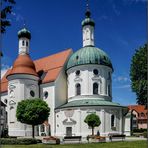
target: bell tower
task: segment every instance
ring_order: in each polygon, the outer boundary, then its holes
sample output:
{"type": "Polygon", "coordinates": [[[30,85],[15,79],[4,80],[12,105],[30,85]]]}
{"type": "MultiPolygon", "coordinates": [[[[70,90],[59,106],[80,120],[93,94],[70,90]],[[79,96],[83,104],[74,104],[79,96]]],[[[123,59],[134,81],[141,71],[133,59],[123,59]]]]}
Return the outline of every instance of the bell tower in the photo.
{"type": "Polygon", "coordinates": [[[91,11],[90,13],[88,2],[87,3],[86,8],[87,6],[86,11],[85,15],[86,17],[82,22],[82,28],[83,42],[83,47],[88,46],[94,46],[94,31],[95,23],[91,18],[91,11]]]}
{"type": "Polygon", "coordinates": [[[30,44],[31,34],[29,30],[28,31],[25,27],[18,32],[19,46],[19,55],[22,55],[29,54],[29,48],[30,44]]]}

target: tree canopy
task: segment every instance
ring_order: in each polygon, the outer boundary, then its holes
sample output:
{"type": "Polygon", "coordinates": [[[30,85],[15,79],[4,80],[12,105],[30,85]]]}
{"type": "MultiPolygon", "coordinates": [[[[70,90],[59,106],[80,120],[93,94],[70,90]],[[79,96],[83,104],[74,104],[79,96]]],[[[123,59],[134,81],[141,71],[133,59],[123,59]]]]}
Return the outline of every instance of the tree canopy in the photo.
{"type": "Polygon", "coordinates": [[[32,135],[34,138],[34,126],[37,125],[41,124],[46,120],[47,120],[49,115],[50,109],[48,106],[48,104],[46,102],[39,98],[34,98],[36,99],[30,99],[22,100],[22,101],[18,103],[16,113],[17,120],[21,122],[22,123],[23,123],[27,124],[32,125],[33,130],[32,131],[32,135]]]}
{"type": "Polygon", "coordinates": [[[11,25],[10,20],[8,18],[8,14],[11,14],[12,12],[13,5],[15,4],[15,0],[1,0],[1,33],[5,33],[6,31],[6,27],[11,25]]]}
{"type": "Polygon", "coordinates": [[[92,137],[94,134],[94,127],[96,127],[100,125],[101,123],[99,116],[93,113],[88,115],[87,115],[84,121],[84,122],[88,124],[88,127],[89,125],[92,129],[92,137]]]}
{"type": "Polygon", "coordinates": [[[137,97],[136,100],[137,98],[137,103],[142,105],[146,105],[147,103],[147,44],[146,44],[142,47],[141,47],[137,50],[136,51],[132,58],[130,70],[131,87],[133,92],[135,92],[137,97]]]}

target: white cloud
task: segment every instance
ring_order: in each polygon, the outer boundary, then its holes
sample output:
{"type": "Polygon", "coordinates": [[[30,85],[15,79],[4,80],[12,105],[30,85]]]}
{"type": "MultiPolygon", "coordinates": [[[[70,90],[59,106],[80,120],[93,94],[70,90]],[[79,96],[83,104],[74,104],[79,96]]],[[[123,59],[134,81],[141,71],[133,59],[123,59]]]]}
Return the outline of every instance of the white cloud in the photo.
{"type": "Polygon", "coordinates": [[[104,15],[103,15],[99,17],[98,20],[108,20],[108,16],[104,15]]]}
{"type": "Polygon", "coordinates": [[[115,80],[113,81],[118,82],[129,82],[130,81],[128,77],[123,76],[119,76],[113,79],[115,80]]]}
{"type": "Polygon", "coordinates": [[[148,0],[131,0],[134,2],[146,2],[148,0]]]}
{"type": "Polygon", "coordinates": [[[116,86],[112,88],[115,88],[124,89],[132,87],[129,85],[131,84],[125,84],[127,85],[116,86]]]}
{"type": "Polygon", "coordinates": [[[11,13],[14,17],[16,22],[19,22],[24,21],[24,17],[20,14],[19,13],[11,12],[11,13]]]}
{"type": "Polygon", "coordinates": [[[118,16],[120,15],[120,11],[119,11],[114,3],[113,3],[112,7],[115,14],[118,16]]]}
{"type": "Polygon", "coordinates": [[[124,0],[122,1],[126,4],[136,4],[140,2],[147,2],[147,0],[124,0]]]}
{"type": "Polygon", "coordinates": [[[1,67],[1,79],[10,67],[8,65],[2,64],[1,67]]]}
{"type": "Polygon", "coordinates": [[[3,69],[2,71],[1,69],[1,79],[7,71],[7,69],[3,69]]]}

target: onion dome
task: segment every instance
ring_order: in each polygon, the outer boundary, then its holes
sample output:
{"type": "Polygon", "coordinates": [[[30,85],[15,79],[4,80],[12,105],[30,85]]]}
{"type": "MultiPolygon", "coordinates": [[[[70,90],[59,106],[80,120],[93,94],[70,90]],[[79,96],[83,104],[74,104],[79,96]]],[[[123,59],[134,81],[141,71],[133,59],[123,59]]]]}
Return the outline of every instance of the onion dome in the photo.
{"type": "Polygon", "coordinates": [[[29,55],[19,55],[15,61],[12,68],[10,74],[8,75],[19,74],[27,74],[31,75],[38,76],[36,72],[35,66],[29,55]]]}
{"type": "Polygon", "coordinates": [[[25,28],[24,28],[19,31],[18,32],[18,38],[27,37],[25,38],[31,39],[31,35],[30,31],[25,28]]]}
{"type": "Polygon", "coordinates": [[[95,22],[90,18],[91,14],[89,10],[87,10],[85,14],[86,18],[83,20],[81,24],[82,24],[82,27],[86,25],[88,25],[95,26],[95,22]]]}
{"type": "Polygon", "coordinates": [[[67,63],[67,67],[66,68],[67,70],[72,67],[82,65],[91,64],[95,64],[107,66],[113,69],[112,64],[108,56],[105,52],[100,49],[93,46],[86,46],[82,48],[77,51],[73,54],[72,55],[69,59],[67,63]]]}

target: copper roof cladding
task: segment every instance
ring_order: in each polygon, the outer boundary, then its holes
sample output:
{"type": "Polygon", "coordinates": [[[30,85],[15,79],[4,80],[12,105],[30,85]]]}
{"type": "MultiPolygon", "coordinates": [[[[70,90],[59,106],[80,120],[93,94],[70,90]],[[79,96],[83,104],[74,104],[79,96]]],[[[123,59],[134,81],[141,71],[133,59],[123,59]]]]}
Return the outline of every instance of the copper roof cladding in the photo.
{"type": "Polygon", "coordinates": [[[25,55],[27,54],[23,55],[19,55],[15,61],[11,70],[10,74],[7,76],[11,75],[16,74],[28,74],[38,76],[35,69],[35,66],[29,55],[25,55]]]}
{"type": "MultiPolygon", "coordinates": [[[[64,65],[68,58],[72,52],[72,49],[69,49],[65,50],[56,54],[46,57],[39,59],[34,61],[35,69],[36,71],[32,70],[37,74],[37,73],[42,70],[47,73],[46,74],[42,81],[42,84],[51,82],[55,81],[64,65]]],[[[22,73],[24,70],[20,67],[19,69],[20,64],[24,67],[25,65],[25,67],[27,66],[32,69],[33,68],[34,70],[34,65],[33,67],[32,62],[26,63],[22,62],[18,62],[21,60],[17,58],[19,60],[17,61],[16,59],[16,66],[14,62],[14,65],[12,65],[17,67],[18,68],[13,68],[8,70],[1,80],[1,93],[6,92],[7,92],[8,82],[9,81],[5,78],[12,73],[10,72],[16,72],[17,69],[17,71],[22,73]]],[[[27,59],[27,57],[24,57],[24,59],[27,59]]],[[[22,61],[22,56],[21,59],[22,61]]],[[[26,69],[28,68],[24,68],[26,69]]]]}

